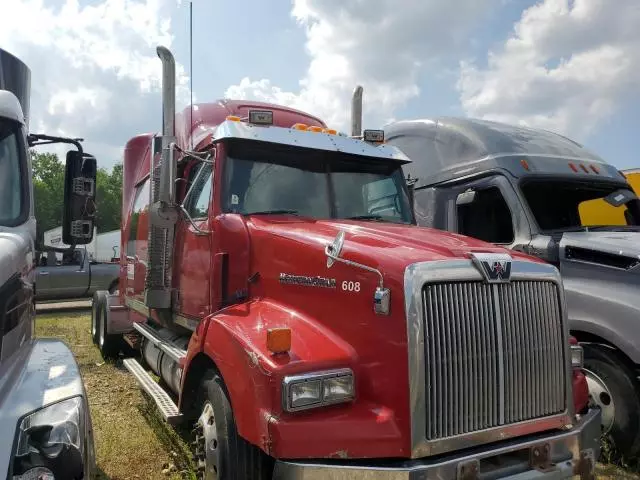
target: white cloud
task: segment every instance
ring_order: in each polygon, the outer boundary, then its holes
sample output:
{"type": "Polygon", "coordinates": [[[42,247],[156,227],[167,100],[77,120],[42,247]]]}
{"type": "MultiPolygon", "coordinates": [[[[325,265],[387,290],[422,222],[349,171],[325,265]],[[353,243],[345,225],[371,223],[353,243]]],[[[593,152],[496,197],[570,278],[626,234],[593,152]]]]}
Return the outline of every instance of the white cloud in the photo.
{"type": "Polygon", "coordinates": [[[463,61],[458,85],[464,110],[472,116],[551,129],[578,138],[584,138],[606,119],[611,116],[625,99],[637,94],[640,81],[640,2],[635,0],[546,0],[524,11],[512,34],[497,52],[489,52],[487,68],[479,68],[472,63],[463,61]]]}
{"type": "Polygon", "coordinates": [[[468,45],[470,28],[483,19],[490,5],[498,4],[498,0],[294,0],[292,15],[306,31],[306,50],[310,57],[309,67],[298,92],[283,91],[268,80],[244,78],[226,91],[225,96],[230,98],[262,100],[285,104],[319,116],[331,126],[346,129],[350,105],[350,96],[356,84],[364,85],[364,104],[365,124],[375,128],[389,119],[397,107],[419,95],[418,77],[423,67],[438,65],[447,56],[468,45]]]}
{"type": "MultiPolygon", "coordinates": [[[[99,0],[83,6],[76,0],[12,0],[3,5],[0,17],[0,45],[23,60],[30,67],[32,75],[31,131],[86,138],[86,150],[97,155],[100,166],[110,166],[121,159],[120,155],[127,139],[141,132],[158,130],[161,123],[161,99],[159,93],[161,73],[161,64],[155,52],[156,45],[171,46],[170,15],[176,4],[176,0],[99,0]]],[[[181,65],[177,65],[179,92],[185,104],[187,78],[181,65]]]]}

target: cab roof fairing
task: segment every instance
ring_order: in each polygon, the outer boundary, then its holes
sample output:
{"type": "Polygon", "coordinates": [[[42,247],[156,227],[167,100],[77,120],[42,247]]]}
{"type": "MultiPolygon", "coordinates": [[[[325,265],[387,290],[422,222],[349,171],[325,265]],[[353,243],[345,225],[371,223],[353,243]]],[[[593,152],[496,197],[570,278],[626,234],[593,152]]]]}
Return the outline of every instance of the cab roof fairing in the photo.
{"type": "Polygon", "coordinates": [[[597,178],[621,181],[625,180],[615,167],[571,139],[549,131],[469,118],[439,117],[423,119],[400,121],[384,126],[385,138],[390,144],[398,146],[413,162],[405,170],[418,180],[416,187],[428,186],[492,170],[506,170],[517,178],[536,175],[555,175],[570,176],[580,180],[597,178]],[[589,173],[582,171],[575,172],[569,167],[568,162],[575,162],[578,169],[582,163],[589,169],[589,173]],[[522,159],[529,160],[529,172],[521,164],[522,159]],[[590,169],[590,165],[598,166],[599,174],[590,169]]]}
{"type": "Polygon", "coordinates": [[[203,147],[207,144],[222,141],[228,139],[236,139],[284,145],[294,147],[321,150],[329,152],[337,152],[369,158],[396,162],[401,165],[412,162],[401,150],[396,147],[388,145],[374,145],[351,137],[320,132],[313,132],[282,127],[255,125],[240,121],[227,121],[214,128],[201,127],[194,139],[197,147],[203,147]]]}

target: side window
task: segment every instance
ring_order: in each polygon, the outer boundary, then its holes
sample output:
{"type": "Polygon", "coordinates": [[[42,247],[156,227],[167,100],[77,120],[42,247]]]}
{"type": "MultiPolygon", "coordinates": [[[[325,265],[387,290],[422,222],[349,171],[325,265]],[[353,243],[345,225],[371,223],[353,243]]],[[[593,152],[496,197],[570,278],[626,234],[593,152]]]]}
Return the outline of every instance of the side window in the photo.
{"type": "Polygon", "coordinates": [[[129,234],[129,238],[127,244],[127,256],[135,256],[136,252],[135,247],[135,242],[138,236],[138,229],[139,217],[141,213],[149,204],[150,199],[149,178],[148,178],[137,188],[134,206],[131,219],[129,234]]]}
{"type": "Polygon", "coordinates": [[[492,187],[476,191],[473,203],[457,206],[458,233],[492,243],[499,244],[511,244],[514,240],[514,233],[512,216],[508,206],[499,188],[492,187]]]}
{"type": "Polygon", "coordinates": [[[212,173],[210,169],[203,169],[197,177],[193,184],[192,188],[187,199],[185,207],[187,211],[192,218],[204,218],[208,216],[212,187],[212,173]]]}

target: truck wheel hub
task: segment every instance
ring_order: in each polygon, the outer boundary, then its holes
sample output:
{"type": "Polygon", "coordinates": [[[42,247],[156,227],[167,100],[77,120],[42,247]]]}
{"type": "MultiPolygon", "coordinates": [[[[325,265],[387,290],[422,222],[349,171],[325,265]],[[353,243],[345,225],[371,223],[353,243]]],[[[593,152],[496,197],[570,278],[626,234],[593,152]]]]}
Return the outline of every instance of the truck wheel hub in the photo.
{"type": "Polygon", "coordinates": [[[194,443],[196,450],[196,460],[199,466],[200,478],[204,480],[218,480],[219,456],[219,449],[216,424],[212,404],[207,401],[204,406],[196,425],[196,438],[194,443]]]}
{"type": "Polygon", "coordinates": [[[608,433],[613,425],[615,418],[615,406],[612,395],[605,382],[596,374],[584,368],[583,370],[587,380],[589,391],[589,397],[601,410],[601,417],[602,429],[604,433],[608,433]]]}

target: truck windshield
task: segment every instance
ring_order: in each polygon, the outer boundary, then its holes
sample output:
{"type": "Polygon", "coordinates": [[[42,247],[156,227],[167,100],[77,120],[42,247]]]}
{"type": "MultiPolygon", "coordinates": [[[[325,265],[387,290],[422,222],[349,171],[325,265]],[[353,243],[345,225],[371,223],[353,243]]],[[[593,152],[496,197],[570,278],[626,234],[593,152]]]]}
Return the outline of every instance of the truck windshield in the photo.
{"type": "Polygon", "coordinates": [[[18,123],[5,119],[0,118],[0,225],[6,225],[11,226],[20,218],[22,211],[22,187],[23,183],[20,174],[21,170],[20,166],[24,156],[19,138],[20,131],[20,127],[18,123]]]}
{"type": "Polygon", "coordinates": [[[245,155],[230,155],[226,160],[224,177],[223,208],[225,212],[250,214],[288,213],[320,219],[332,218],[383,221],[397,223],[410,223],[412,219],[404,178],[399,165],[381,161],[370,161],[341,154],[311,151],[303,154],[283,153],[267,153],[263,151],[245,155]]]}
{"type": "Polygon", "coordinates": [[[524,181],[520,188],[541,230],[546,232],[561,231],[606,230],[640,230],[640,201],[627,185],[595,181],[587,182],[571,180],[560,180],[537,179],[524,181]]]}

